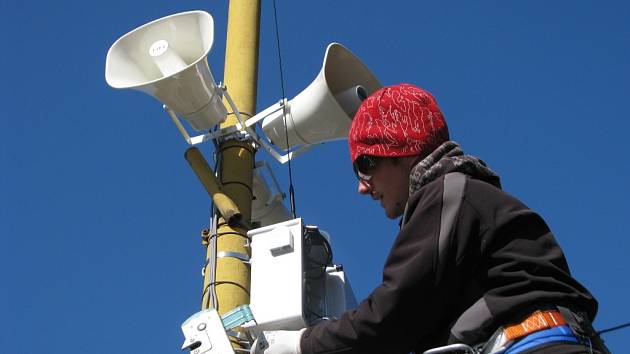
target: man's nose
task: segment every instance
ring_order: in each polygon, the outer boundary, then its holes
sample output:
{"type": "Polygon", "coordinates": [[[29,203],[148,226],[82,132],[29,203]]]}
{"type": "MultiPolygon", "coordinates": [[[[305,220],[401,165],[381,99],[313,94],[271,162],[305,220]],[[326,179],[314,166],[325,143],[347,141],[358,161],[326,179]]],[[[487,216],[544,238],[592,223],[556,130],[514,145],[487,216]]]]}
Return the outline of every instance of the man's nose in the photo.
{"type": "Polygon", "coordinates": [[[371,187],[368,182],[363,180],[359,180],[358,187],[358,193],[363,195],[368,194],[371,192],[371,187]]]}

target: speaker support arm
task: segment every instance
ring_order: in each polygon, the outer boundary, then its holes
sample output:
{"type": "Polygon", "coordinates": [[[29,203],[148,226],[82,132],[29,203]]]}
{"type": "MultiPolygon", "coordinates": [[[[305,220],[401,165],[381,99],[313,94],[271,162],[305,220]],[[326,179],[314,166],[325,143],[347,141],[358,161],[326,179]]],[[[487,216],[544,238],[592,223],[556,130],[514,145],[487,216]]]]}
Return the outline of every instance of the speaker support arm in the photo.
{"type": "Polygon", "coordinates": [[[225,98],[232,109],[239,123],[237,125],[222,129],[213,132],[191,137],[175,112],[165,105],[163,107],[186,141],[190,145],[195,145],[224,136],[235,134],[246,134],[280,163],[284,164],[290,159],[294,158],[309,150],[314,145],[303,145],[296,149],[283,154],[279,153],[265,138],[261,138],[252,127],[268,116],[282,109],[287,102],[286,98],[260,112],[247,120],[244,121],[239,111],[224,85],[219,85],[222,89],[225,98]]]}
{"type": "Polygon", "coordinates": [[[190,145],[197,145],[210,140],[216,139],[220,137],[232,134],[238,133],[239,131],[238,127],[233,126],[210,133],[208,133],[191,137],[188,133],[175,112],[167,106],[165,104],[163,107],[170,117],[184,138],[186,142],[190,145]]]}
{"type": "Polygon", "coordinates": [[[283,164],[289,160],[300,155],[311,148],[313,145],[304,145],[293,151],[288,152],[282,156],[273,146],[264,139],[261,139],[255,131],[255,129],[251,129],[251,126],[257,123],[273,113],[283,108],[287,101],[285,97],[277,103],[257,114],[245,121],[243,120],[241,115],[229,94],[225,86],[223,86],[225,97],[230,105],[240,124],[239,123],[238,130],[245,130],[254,141],[264,149],[278,161],[283,164]]]}

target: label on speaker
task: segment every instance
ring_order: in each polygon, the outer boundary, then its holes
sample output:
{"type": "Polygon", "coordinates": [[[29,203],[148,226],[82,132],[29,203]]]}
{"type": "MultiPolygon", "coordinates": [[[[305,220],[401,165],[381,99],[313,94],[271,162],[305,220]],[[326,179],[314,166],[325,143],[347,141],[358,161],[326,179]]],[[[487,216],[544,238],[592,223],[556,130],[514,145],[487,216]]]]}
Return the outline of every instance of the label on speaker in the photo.
{"type": "Polygon", "coordinates": [[[168,50],[169,45],[167,41],[165,40],[157,40],[159,41],[154,42],[149,49],[149,54],[153,57],[161,56],[163,54],[168,50]]]}

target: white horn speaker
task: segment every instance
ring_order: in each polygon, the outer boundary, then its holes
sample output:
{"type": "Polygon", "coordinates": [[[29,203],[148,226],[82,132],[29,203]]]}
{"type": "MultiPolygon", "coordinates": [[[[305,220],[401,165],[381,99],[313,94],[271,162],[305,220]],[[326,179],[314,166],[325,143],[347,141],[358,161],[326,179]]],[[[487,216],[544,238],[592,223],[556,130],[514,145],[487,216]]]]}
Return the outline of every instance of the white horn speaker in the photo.
{"type": "Polygon", "coordinates": [[[123,89],[131,88],[147,93],[160,101],[187,120],[194,129],[199,130],[208,129],[225,120],[227,111],[222,102],[221,90],[216,84],[207,63],[207,56],[213,45],[214,23],[211,15],[202,11],[193,11],[175,14],[153,21],[135,29],[118,39],[109,50],[107,55],[105,75],[107,83],[114,88],[123,89]]]}
{"type": "MultiPolygon", "coordinates": [[[[314,144],[322,142],[347,138],[351,121],[363,99],[383,86],[362,61],[340,43],[332,43],[327,48],[322,68],[313,82],[299,94],[287,102],[285,108],[289,147],[314,144]]],[[[287,143],[283,115],[284,111],[280,110],[265,118],[262,123],[262,128],[264,132],[274,145],[287,149],[287,143]]]]}

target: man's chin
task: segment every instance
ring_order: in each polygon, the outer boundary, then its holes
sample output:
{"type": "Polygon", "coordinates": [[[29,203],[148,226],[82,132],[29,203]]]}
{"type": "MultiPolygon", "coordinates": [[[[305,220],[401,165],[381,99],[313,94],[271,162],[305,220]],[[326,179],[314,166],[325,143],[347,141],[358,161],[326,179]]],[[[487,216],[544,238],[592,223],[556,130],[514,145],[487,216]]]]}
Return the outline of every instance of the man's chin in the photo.
{"type": "Polygon", "coordinates": [[[387,208],[383,206],[383,208],[387,217],[388,218],[393,220],[398,218],[401,217],[404,212],[404,208],[399,208],[397,204],[396,208],[387,208]]]}
{"type": "Polygon", "coordinates": [[[396,219],[402,215],[402,213],[398,213],[393,211],[390,211],[386,209],[385,212],[386,217],[393,220],[396,219]]]}

